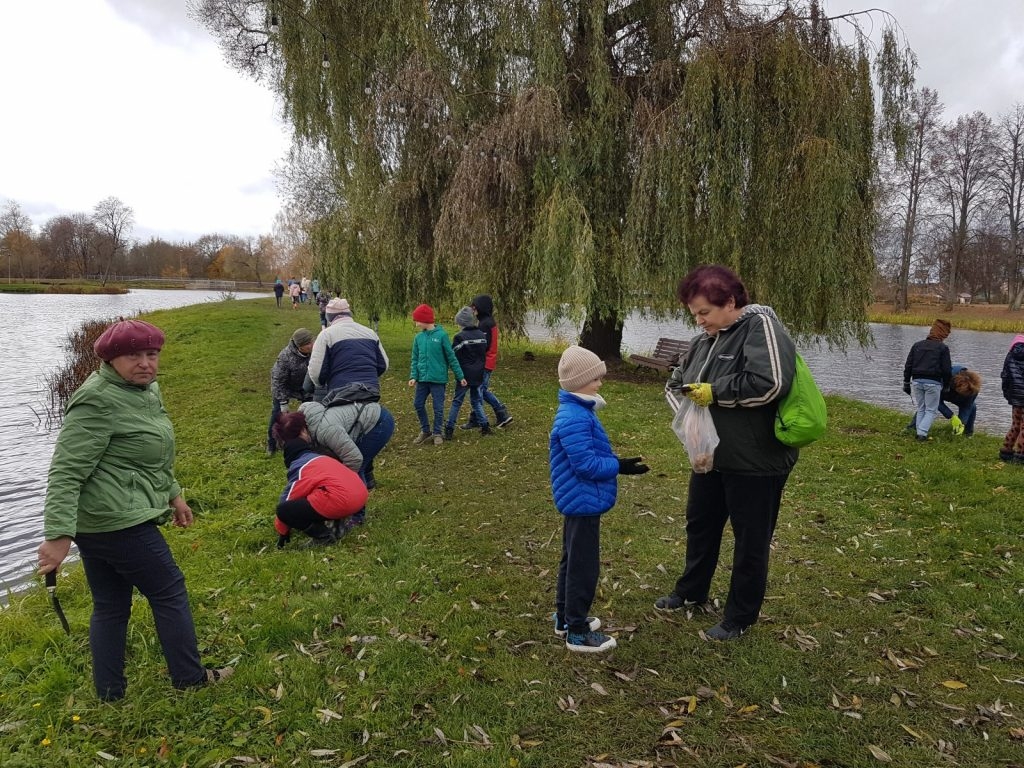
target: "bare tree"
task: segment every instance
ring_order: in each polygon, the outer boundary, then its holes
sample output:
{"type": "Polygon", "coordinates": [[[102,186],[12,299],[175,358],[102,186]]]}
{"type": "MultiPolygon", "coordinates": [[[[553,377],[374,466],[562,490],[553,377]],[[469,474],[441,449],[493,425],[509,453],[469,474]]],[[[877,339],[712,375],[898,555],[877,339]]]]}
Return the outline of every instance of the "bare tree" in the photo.
{"type": "Polygon", "coordinates": [[[98,253],[103,270],[101,284],[106,285],[116,257],[125,253],[134,224],[134,211],[116,197],[111,196],[98,203],[93,210],[92,220],[102,236],[98,253]]]}
{"type": "Polygon", "coordinates": [[[935,162],[938,175],[939,195],[944,211],[949,239],[945,263],[945,307],[948,311],[956,301],[961,259],[967,247],[975,217],[980,213],[983,207],[991,202],[989,196],[994,180],[993,170],[994,130],[991,119],[980,111],[972,114],[960,116],[956,122],[942,127],[935,162]]]}
{"type": "Polygon", "coordinates": [[[54,269],[60,276],[81,278],[93,271],[91,268],[98,244],[99,235],[95,225],[84,212],[50,218],[42,228],[42,243],[45,254],[54,269]]]}
{"type": "Polygon", "coordinates": [[[11,280],[15,262],[18,276],[23,279],[31,275],[34,266],[37,274],[39,265],[39,250],[34,238],[32,221],[22,210],[19,203],[9,199],[0,212],[0,252],[7,258],[8,283],[11,280]]]}
{"type": "Polygon", "coordinates": [[[894,181],[902,205],[899,265],[896,281],[895,304],[896,311],[906,311],[909,306],[909,284],[910,270],[915,248],[915,238],[922,195],[926,194],[934,178],[931,169],[931,158],[935,150],[937,135],[938,121],[943,109],[935,90],[924,88],[912,95],[908,111],[909,134],[905,153],[895,158],[894,181]]]}
{"type": "Polygon", "coordinates": [[[1009,256],[1008,287],[1011,296],[1009,310],[1019,310],[1024,300],[1024,231],[1024,104],[1019,103],[1008,113],[1000,117],[997,126],[995,177],[999,198],[1004,209],[1009,230],[1008,245],[1009,256]]]}

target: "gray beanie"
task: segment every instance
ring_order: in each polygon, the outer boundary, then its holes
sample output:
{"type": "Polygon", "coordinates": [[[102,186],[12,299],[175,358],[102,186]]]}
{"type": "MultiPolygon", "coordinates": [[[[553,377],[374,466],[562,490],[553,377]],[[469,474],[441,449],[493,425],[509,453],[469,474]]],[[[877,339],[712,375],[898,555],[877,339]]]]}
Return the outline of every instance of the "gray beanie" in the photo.
{"type": "Polygon", "coordinates": [[[295,343],[296,347],[300,347],[306,344],[312,343],[314,340],[313,334],[308,329],[302,328],[298,328],[292,335],[291,340],[295,343]]]}
{"type": "Polygon", "coordinates": [[[468,328],[475,327],[479,324],[476,316],[471,307],[467,306],[463,306],[457,313],[455,317],[455,324],[461,328],[468,328]]]}
{"type": "Polygon", "coordinates": [[[606,364],[595,354],[589,350],[576,345],[571,345],[563,352],[559,361],[558,368],[559,383],[562,389],[572,392],[607,374],[606,364]]]}

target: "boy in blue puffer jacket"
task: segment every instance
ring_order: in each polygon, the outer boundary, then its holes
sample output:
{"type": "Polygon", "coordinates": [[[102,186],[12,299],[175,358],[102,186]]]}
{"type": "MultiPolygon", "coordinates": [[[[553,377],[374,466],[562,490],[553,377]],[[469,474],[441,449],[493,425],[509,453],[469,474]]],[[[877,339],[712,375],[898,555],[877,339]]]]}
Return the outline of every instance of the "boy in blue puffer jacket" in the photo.
{"type": "Polygon", "coordinates": [[[607,651],[616,647],[615,639],[599,632],[600,620],[588,615],[595,595],[599,573],[600,548],[599,541],[601,515],[611,509],[617,497],[617,474],[643,474],[649,470],[638,458],[619,459],[612,450],[607,435],[595,412],[606,404],[598,393],[607,367],[594,353],[575,345],[564,350],[559,362],[559,405],[549,440],[551,481],[555,505],[563,516],[563,542],[557,582],[555,624],[555,635],[566,638],[566,649],[575,652],[594,653],[607,651]]]}

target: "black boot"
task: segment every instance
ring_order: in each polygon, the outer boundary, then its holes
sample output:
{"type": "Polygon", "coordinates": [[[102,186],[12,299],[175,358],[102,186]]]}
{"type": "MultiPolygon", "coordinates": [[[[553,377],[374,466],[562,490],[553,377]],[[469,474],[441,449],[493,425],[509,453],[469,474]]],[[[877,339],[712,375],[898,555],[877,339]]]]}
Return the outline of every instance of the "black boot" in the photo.
{"type": "Polygon", "coordinates": [[[447,441],[451,441],[453,438],[454,427],[444,426],[444,439],[447,441]]]}
{"type": "Polygon", "coordinates": [[[467,422],[460,426],[460,429],[467,430],[475,429],[480,426],[475,416],[471,416],[467,422]]]}
{"type": "Polygon", "coordinates": [[[481,436],[491,435],[492,431],[489,424],[483,424],[480,429],[481,436]]]}
{"type": "Polygon", "coordinates": [[[496,412],[496,427],[503,428],[512,422],[513,418],[509,413],[507,409],[501,409],[496,412]]]}

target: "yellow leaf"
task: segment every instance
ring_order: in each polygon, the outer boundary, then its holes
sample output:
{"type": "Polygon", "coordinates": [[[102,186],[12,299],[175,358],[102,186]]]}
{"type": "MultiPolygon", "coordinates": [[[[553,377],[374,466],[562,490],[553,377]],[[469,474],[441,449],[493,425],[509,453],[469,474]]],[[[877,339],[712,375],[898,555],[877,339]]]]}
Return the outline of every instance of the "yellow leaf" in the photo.
{"type": "Polygon", "coordinates": [[[690,695],[687,707],[687,713],[691,714],[696,711],[697,705],[697,697],[694,695],[690,695]]]}
{"type": "Polygon", "coordinates": [[[741,708],[738,711],[739,714],[744,714],[754,712],[759,709],[759,705],[753,704],[752,705],[748,705],[741,708]]]}
{"type": "Polygon", "coordinates": [[[924,736],[902,723],[901,726],[907,733],[913,737],[918,740],[924,740],[924,736]]]}
{"type": "Polygon", "coordinates": [[[269,708],[262,706],[256,706],[253,710],[260,712],[263,716],[263,724],[268,724],[272,720],[273,716],[272,712],[269,708]]]}
{"type": "Polygon", "coordinates": [[[964,689],[968,687],[968,685],[962,682],[954,680],[947,680],[942,683],[942,685],[948,688],[953,689],[964,689]]]}

